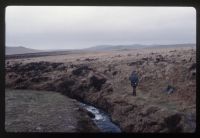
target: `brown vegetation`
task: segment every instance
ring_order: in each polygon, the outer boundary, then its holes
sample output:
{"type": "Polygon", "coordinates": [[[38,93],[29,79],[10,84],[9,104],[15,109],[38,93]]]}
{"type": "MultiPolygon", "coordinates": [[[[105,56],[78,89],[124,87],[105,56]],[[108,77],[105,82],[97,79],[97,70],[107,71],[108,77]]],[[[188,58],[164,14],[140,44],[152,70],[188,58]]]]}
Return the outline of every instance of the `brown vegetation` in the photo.
{"type": "Polygon", "coordinates": [[[6,87],[18,89],[27,89],[44,90],[60,92],[70,97],[92,104],[105,110],[111,115],[112,120],[116,123],[126,132],[191,132],[195,131],[196,111],[196,50],[192,48],[172,48],[158,49],[144,49],[127,51],[109,52],[99,53],[101,52],[91,53],[77,54],[43,57],[33,58],[29,60],[23,59],[11,59],[6,61],[10,63],[6,65],[6,87]],[[132,97],[132,89],[128,78],[133,69],[137,71],[140,79],[136,97],[132,97]]]}

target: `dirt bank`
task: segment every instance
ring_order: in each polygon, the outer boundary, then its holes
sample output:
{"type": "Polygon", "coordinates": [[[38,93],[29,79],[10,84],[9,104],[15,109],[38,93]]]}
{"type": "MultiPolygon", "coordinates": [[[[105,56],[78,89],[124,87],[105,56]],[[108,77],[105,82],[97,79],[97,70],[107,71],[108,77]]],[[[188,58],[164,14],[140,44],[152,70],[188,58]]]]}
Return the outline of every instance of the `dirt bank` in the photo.
{"type": "Polygon", "coordinates": [[[79,108],[77,101],[64,96],[57,93],[43,91],[23,90],[16,90],[6,89],[6,100],[5,107],[6,105],[5,118],[5,128],[6,132],[99,132],[99,131],[95,124],[91,120],[85,111],[79,108]]]}
{"type": "Polygon", "coordinates": [[[56,56],[56,57],[51,56],[47,57],[34,58],[27,60],[25,59],[7,60],[6,67],[6,86],[11,88],[20,89],[30,89],[54,91],[60,92],[70,97],[90,103],[103,109],[111,115],[112,119],[115,123],[119,124],[123,131],[128,132],[191,132],[195,131],[196,123],[196,49],[192,48],[169,48],[165,49],[151,49],[139,50],[96,53],[80,54],[56,56]],[[137,91],[137,97],[132,96],[132,91],[128,77],[133,69],[137,71],[140,78],[140,82],[137,91]]]}

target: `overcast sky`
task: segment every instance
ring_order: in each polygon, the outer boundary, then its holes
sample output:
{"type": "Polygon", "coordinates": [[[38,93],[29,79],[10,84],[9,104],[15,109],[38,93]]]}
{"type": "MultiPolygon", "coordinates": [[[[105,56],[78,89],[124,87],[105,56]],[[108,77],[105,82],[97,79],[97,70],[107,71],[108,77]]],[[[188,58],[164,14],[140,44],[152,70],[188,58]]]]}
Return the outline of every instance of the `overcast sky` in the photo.
{"type": "Polygon", "coordinates": [[[138,43],[143,44],[164,44],[187,43],[196,43],[196,12],[194,8],[190,7],[126,7],[118,6],[120,7],[100,6],[44,6],[8,6],[6,9],[6,46],[23,46],[36,49],[77,49],[106,44],[134,44],[138,43]]]}

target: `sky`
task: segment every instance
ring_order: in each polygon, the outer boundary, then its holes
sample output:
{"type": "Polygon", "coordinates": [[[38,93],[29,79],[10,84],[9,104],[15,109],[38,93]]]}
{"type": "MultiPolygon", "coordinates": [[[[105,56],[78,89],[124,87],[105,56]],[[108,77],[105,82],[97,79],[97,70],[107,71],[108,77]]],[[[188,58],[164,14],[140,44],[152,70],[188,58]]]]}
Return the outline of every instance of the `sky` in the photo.
{"type": "Polygon", "coordinates": [[[6,9],[6,46],[22,46],[35,49],[79,49],[86,48],[98,45],[103,45],[107,44],[111,45],[144,44],[168,44],[191,43],[196,43],[196,10],[192,7],[145,7],[123,6],[46,6],[8,6],[6,9]]]}

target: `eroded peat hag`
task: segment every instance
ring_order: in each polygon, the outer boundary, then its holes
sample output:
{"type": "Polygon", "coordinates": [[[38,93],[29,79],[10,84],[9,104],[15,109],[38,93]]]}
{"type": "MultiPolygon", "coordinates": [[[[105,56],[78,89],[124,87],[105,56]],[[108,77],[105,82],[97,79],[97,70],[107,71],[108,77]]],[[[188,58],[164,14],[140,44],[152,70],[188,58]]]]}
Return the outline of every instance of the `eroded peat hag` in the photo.
{"type": "Polygon", "coordinates": [[[12,59],[5,61],[10,63],[6,65],[6,88],[44,90],[60,92],[65,95],[83,102],[88,103],[102,109],[109,114],[113,122],[121,127],[122,132],[194,132],[196,128],[196,65],[196,49],[188,47],[189,48],[181,48],[145,49],[125,51],[116,51],[89,53],[83,55],[79,54],[70,55],[54,56],[35,58],[29,60],[21,59],[12,59]],[[133,97],[130,83],[128,78],[133,69],[137,71],[140,79],[137,91],[137,96],[133,97]]]}

